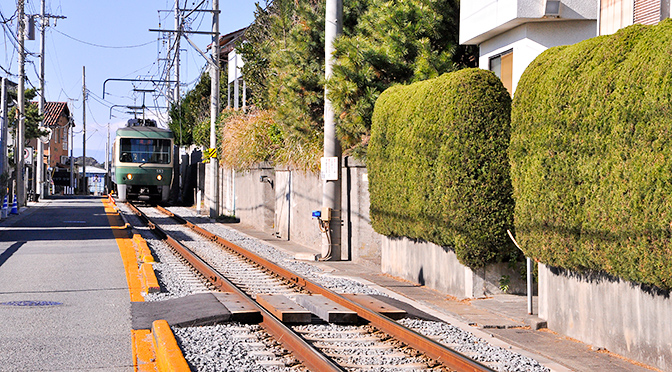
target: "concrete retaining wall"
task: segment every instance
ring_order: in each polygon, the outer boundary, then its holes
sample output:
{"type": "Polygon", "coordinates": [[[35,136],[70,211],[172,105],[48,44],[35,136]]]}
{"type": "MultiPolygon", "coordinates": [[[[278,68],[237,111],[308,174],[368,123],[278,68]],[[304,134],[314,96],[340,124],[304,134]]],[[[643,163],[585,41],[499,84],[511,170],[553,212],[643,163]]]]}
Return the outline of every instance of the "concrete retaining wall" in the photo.
{"type": "Polygon", "coordinates": [[[669,292],[652,291],[635,284],[595,273],[580,274],[539,264],[539,316],[547,321],[549,329],[598,347],[603,347],[618,354],[667,371],[672,371],[672,300],[669,292]]]}
{"type": "Polygon", "coordinates": [[[401,238],[383,237],[381,250],[382,254],[381,266],[382,272],[411,281],[459,298],[479,298],[494,294],[501,293],[499,282],[503,275],[509,275],[510,283],[508,293],[519,294],[524,294],[526,290],[525,283],[520,276],[504,264],[492,265],[480,270],[475,271],[459,263],[453,250],[432,243],[401,238]]]}
{"type": "MultiPolygon", "coordinates": [[[[262,164],[257,167],[246,172],[236,173],[234,182],[230,182],[228,176],[224,178],[224,182],[220,182],[220,203],[225,200],[222,196],[232,192],[235,192],[235,214],[243,223],[269,233],[274,233],[274,207],[275,194],[273,189],[269,183],[260,181],[262,176],[274,178],[274,168],[262,164]]],[[[224,176],[231,173],[223,172],[224,176]]]]}
{"type": "MultiPolygon", "coordinates": [[[[237,216],[242,223],[272,234],[278,239],[289,240],[314,249],[316,253],[321,251],[322,235],[316,220],[312,218],[311,212],[322,208],[322,182],[316,173],[298,171],[279,167],[275,168],[269,164],[260,164],[251,170],[244,172],[234,172],[229,169],[220,169],[220,209],[223,213],[237,216]]],[[[374,232],[370,224],[369,211],[368,174],[363,164],[348,157],[343,160],[342,177],[343,226],[342,235],[342,259],[367,264],[380,265],[380,250],[382,237],[374,232]]]]}
{"type": "Polygon", "coordinates": [[[369,212],[370,206],[368,173],[364,164],[346,156],[344,160],[343,179],[343,191],[342,202],[345,212],[344,216],[343,245],[343,251],[348,252],[353,261],[361,263],[369,263],[377,266],[381,265],[381,256],[382,236],[374,231],[372,227],[369,212]]]}

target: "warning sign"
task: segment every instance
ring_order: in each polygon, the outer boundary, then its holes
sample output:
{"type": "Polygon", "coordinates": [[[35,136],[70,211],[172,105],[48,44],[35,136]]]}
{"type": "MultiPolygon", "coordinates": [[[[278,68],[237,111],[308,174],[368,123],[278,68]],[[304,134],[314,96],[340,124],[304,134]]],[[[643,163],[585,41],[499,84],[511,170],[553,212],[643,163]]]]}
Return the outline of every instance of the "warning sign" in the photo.
{"type": "Polygon", "coordinates": [[[210,159],[213,158],[217,158],[217,152],[216,148],[208,148],[208,149],[204,151],[203,158],[203,163],[209,163],[210,159]]]}

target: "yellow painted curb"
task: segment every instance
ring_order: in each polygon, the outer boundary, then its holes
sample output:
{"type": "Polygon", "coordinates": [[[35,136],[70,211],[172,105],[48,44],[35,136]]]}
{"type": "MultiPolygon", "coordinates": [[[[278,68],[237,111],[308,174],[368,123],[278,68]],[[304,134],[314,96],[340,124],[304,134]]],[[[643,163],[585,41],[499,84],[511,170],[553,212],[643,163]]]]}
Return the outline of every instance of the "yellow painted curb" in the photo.
{"type": "Polygon", "coordinates": [[[155,261],[148,246],[146,241],[142,238],[140,234],[134,233],[133,238],[137,248],[138,257],[140,261],[145,263],[150,262],[155,262],[155,261]]]}
{"type": "Polygon", "coordinates": [[[133,363],[134,371],[139,372],[156,372],[155,354],[153,344],[153,338],[150,330],[132,330],[133,363]]]}
{"type": "Polygon", "coordinates": [[[189,372],[190,369],[175,339],[172,331],[166,320],[155,320],[152,325],[152,333],[154,341],[154,347],[156,355],[156,361],[159,371],[164,372],[189,372]]]}
{"type": "Polygon", "coordinates": [[[160,292],[160,287],[151,263],[142,263],[140,267],[140,273],[142,281],[143,287],[143,292],[148,293],[156,293],[160,292]]]}

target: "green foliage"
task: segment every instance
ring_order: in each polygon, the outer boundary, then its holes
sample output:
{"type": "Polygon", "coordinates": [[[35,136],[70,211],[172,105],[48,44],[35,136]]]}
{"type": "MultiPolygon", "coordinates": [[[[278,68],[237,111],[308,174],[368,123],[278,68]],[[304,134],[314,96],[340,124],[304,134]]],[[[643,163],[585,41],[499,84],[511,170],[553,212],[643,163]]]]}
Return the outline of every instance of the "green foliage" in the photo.
{"type": "MultiPolygon", "coordinates": [[[[172,105],[169,114],[170,119],[169,128],[174,134],[175,141],[176,145],[183,146],[188,146],[195,144],[204,147],[209,147],[210,106],[211,98],[211,80],[209,72],[204,72],[196,86],[182,97],[179,105],[172,105]],[[207,135],[204,133],[207,125],[207,135]]],[[[226,82],[228,77],[227,73],[226,62],[224,62],[220,71],[220,82],[225,82],[220,84],[220,106],[224,107],[226,103],[227,91],[226,82]]]]}
{"type": "Polygon", "coordinates": [[[527,68],[517,87],[512,114],[512,130],[510,151],[512,176],[516,205],[515,222],[518,241],[529,256],[547,264],[572,270],[595,270],[664,289],[672,289],[672,230],[672,108],[670,104],[672,97],[672,20],[665,20],[657,26],[636,25],[620,30],[616,34],[590,39],[574,45],[548,49],[527,68]]]}
{"type": "Polygon", "coordinates": [[[453,248],[460,262],[473,268],[482,267],[488,263],[518,258],[517,250],[508,237],[505,230],[512,229],[514,208],[508,158],[511,99],[500,80],[491,72],[478,69],[466,69],[407,86],[396,85],[382,93],[375,106],[367,163],[369,173],[371,206],[370,211],[373,228],[379,233],[390,236],[401,236],[428,241],[453,248]]]}
{"type": "MultiPolygon", "coordinates": [[[[394,83],[418,81],[436,76],[464,65],[464,61],[475,62],[473,50],[458,46],[457,40],[458,32],[457,22],[459,14],[456,0],[416,0],[408,1],[372,0],[352,0],[344,3],[344,36],[335,44],[338,61],[334,69],[334,77],[330,83],[330,99],[334,102],[339,122],[339,136],[345,151],[363,156],[368,139],[374,103],[382,91],[394,83]]],[[[246,30],[245,41],[237,45],[244,61],[243,73],[250,93],[250,100],[257,108],[274,112],[274,120],[283,136],[283,153],[274,157],[315,167],[310,161],[318,159],[321,152],[324,104],[324,0],[275,0],[265,9],[257,6],[255,23],[246,30]],[[297,153],[291,154],[286,148],[295,149],[297,153]]]]}
{"type": "Polygon", "coordinates": [[[329,95],[338,118],[339,134],[344,150],[364,158],[371,127],[371,119],[375,102],[382,91],[396,83],[414,82],[436,77],[443,73],[468,66],[475,66],[475,49],[459,46],[458,38],[459,0],[417,0],[409,1],[387,0],[364,0],[354,11],[363,13],[356,22],[352,21],[354,29],[338,39],[334,45],[337,61],[333,71],[333,76],[328,83],[329,95]]]}
{"type": "Polygon", "coordinates": [[[251,94],[251,102],[258,108],[268,110],[273,113],[275,123],[284,137],[282,142],[298,151],[288,160],[312,168],[321,151],[324,101],[324,2],[315,0],[276,0],[265,9],[257,7],[255,23],[246,30],[246,40],[237,47],[244,61],[243,73],[251,94]]]}
{"type": "MultiPolygon", "coordinates": [[[[27,144],[29,140],[43,136],[48,134],[48,132],[39,129],[39,125],[43,118],[39,113],[39,107],[37,103],[29,102],[37,96],[37,91],[34,89],[28,89],[24,91],[25,106],[24,137],[26,144],[27,144]]],[[[10,110],[9,117],[15,119],[9,122],[9,127],[14,129],[18,124],[18,118],[17,107],[15,106],[10,110]]],[[[10,99],[17,99],[16,93],[11,91],[10,92],[10,99]]]]}

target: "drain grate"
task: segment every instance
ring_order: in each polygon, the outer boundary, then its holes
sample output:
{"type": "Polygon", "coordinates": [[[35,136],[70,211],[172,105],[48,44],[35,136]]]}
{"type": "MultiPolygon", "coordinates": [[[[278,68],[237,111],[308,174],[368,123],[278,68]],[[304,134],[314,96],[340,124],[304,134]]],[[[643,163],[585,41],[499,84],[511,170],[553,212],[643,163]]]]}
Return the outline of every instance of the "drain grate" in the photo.
{"type": "Polygon", "coordinates": [[[53,301],[10,301],[6,302],[0,302],[0,305],[6,306],[29,307],[36,307],[55,306],[62,305],[62,303],[53,301]]]}

